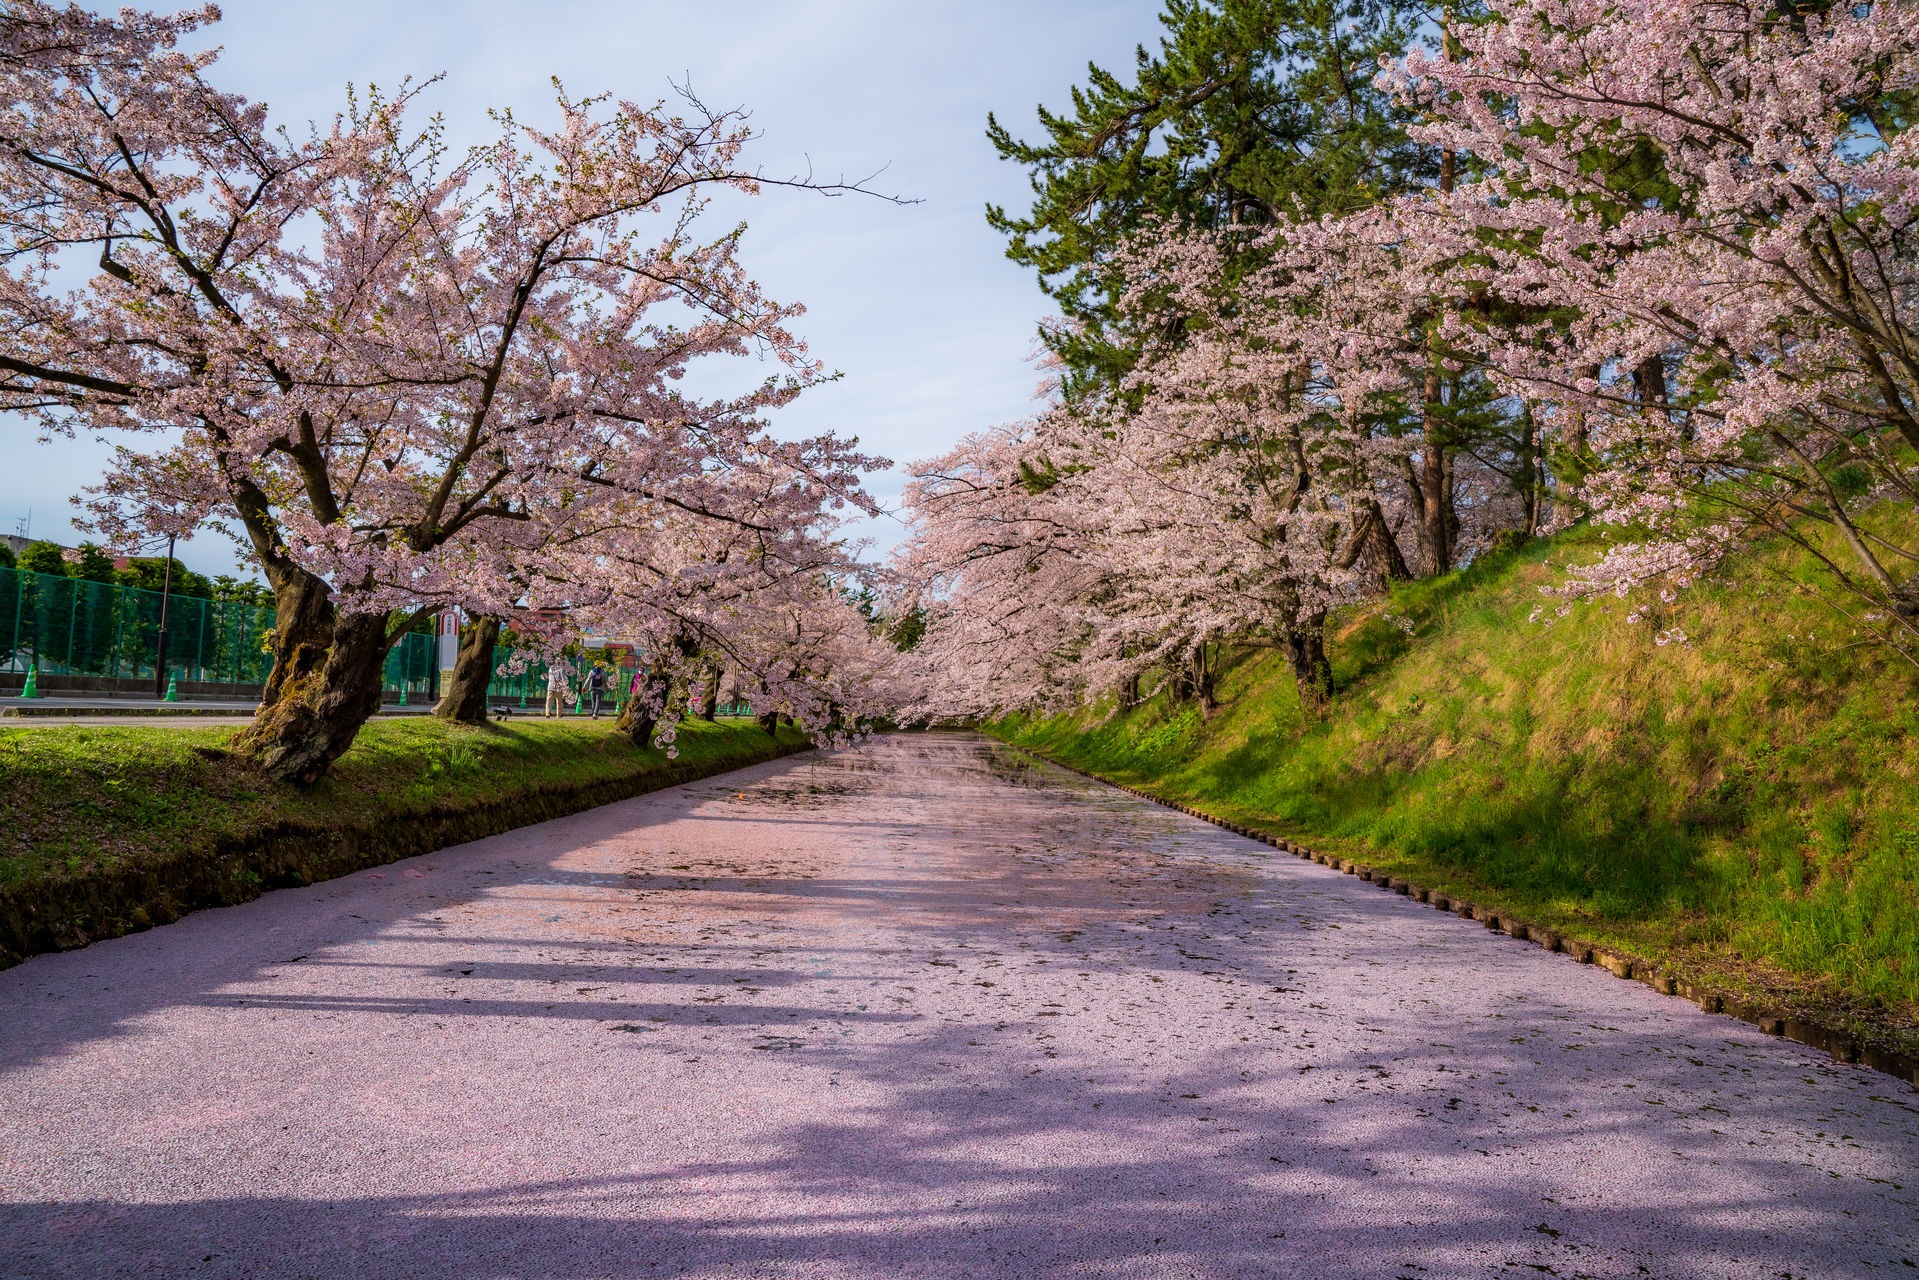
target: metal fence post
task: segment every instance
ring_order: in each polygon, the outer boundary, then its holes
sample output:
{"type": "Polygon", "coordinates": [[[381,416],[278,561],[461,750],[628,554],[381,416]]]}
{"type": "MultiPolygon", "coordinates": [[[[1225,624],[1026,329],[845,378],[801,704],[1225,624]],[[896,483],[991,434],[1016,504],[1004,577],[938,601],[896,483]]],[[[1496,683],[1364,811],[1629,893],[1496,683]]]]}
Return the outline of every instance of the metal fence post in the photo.
{"type": "Polygon", "coordinates": [[[16,663],[19,646],[19,631],[25,591],[23,578],[18,570],[10,569],[4,571],[13,574],[16,599],[16,609],[13,622],[13,629],[10,639],[8,664],[10,668],[16,663]]]}
{"type": "Polygon", "coordinates": [[[118,679],[120,672],[121,650],[121,641],[124,624],[125,610],[125,588],[117,585],[114,590],[114,608],[115,634],[108,675],[118,679]]]}

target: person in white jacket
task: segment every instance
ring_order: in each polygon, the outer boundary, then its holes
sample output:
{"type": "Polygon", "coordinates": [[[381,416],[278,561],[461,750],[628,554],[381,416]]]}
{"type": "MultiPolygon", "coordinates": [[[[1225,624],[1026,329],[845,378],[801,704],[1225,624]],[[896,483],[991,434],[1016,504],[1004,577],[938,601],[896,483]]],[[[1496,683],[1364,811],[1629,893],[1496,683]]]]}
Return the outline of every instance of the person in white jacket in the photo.
{"type": "Polygon", "coordinates": [[[568,678],[564,668],[556,664],[549,668],[544,716],[548,718],[564,715],[565,703],[569,690],[568,678]]]}

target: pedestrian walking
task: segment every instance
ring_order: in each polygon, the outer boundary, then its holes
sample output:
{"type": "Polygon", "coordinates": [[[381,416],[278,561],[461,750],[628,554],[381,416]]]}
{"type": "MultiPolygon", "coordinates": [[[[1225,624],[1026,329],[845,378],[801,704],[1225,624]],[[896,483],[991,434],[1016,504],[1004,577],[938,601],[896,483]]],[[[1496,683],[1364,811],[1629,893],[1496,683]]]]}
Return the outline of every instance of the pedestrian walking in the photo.
{"type": "Polygon", "coordinates": [[[590,671],[583,696],[590,696],[591,704],[591,718],[597,720],[600,715],[602,701],[606,688],[606,671],[603,665],[595,662],[590,671]]]}
{"type": "Polygon", "coordinates": [[[564,706],[569,690],[568,680],[565,669],[557,664],[549,668],[544,718],[552,718],[564,715],[564,706]]]}

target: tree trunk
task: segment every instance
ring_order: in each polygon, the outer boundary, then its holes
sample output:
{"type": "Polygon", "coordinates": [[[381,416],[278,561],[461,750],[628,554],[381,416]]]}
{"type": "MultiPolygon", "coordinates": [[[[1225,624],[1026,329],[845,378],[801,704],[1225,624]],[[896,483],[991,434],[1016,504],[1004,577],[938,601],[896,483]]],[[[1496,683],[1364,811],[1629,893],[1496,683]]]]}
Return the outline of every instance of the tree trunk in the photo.
{"type": "Polygon", "coordinates": [[[335,614],[327,582],[289,563],[267,563],[266,572],[275,594],[276,625],[270,639],[273,661],[259,706],[264,708],[275,704],[290,683],[297,683],[319,670],[332,643],[335,614]]]}
{"type": "MultiPolygon", "coordinates": [[[[1565,406],[1564,423],[1551,466],[1556,483],[1552,497],[1556,513],[1561,505],[1576,511],[1584,506],[1577,496],[1577,492],[1587,472],[1587,459],[1590,445],[1588,414],[1584,405],[1568,402],[1565,406]]],[[[1596,364],[1589,364],[1575,370],[1575,381],[1598,380],[1602,369],[1596,364]]]]}
{"type": "MultiPolygon", "coordinates": [[[[1589,445],[1587,410],[1582,406],[1567,408],[1565,431],[1562,436],[1562,446],[1577,459],[1583,459],[1589,445]]],[[[1602,368],[1596,364],[1589,364],[1576,370],[1576,381],[1590,380],[1597,382],[1602,368]]]]}
{"type": "Polygon", "coordinates": [[[1284,647],[1296,681],[1303,710],[1309,714],[1318,715],[1331,693],[1330,665],[1325,654],[1324,635],[1325,614],[1316,614],[1303,621],[1289,621],[1284,633],[1284,647]]]}
{"type": "MultiPolygon", "coordinates": [[[[765,709],[757,713],[756,722],[770,737],[777,738],[782,716],[777,710],[765,709]]],[[[764,708],[771,700],[770,691],[762,681],[760,688],[762,698],[760,704],[764,708]]],[[[796,672],[789,672],[789,679],[796,675],[796,672]]]]}
{"type": "Polygon", "coordinates": [[[1522,404],[1519,478],[1517,485],[1522,503],[1524,536],[1529,540],[1536,535],[1541,521],[1540,505],[1544,490],[1544,482],[1539,460],[1538,433],[1531,402],[1527,401],[1522,404]]]}
{"type": "Polygon", "coordinates": [[[1377,580],[1383,590],[1389,582],[1411,580],[1413,576],[1378,502],[1372,498],[1358,503],[1355,523],[1346,549],[1334,561],[1341,569],[1350,569],[1357,565],[1364,565],[1367,576],[1377,580]]]}
{"type": "Polygon", "coordinates": [[[1435,357],[1424,378],[1421,427],[1423,439],[1417,468],[1411,459],[1402,456],[1402,465],[1417,522],[1424,570],[1428,576],[1444,573],[1452,567],[1458,521],[1452,507],[1452,461],[1440,410],[1443,406],[1444,384],[1435,357]]]}
{"type": "Polygon", "coordinates": [[[1203,714],[1209,716],[1217,707],[1213,671],[1208,665],[1203,644],[1195,650],[1193,657],[1193,686],[1203,714]]]}
{"type": "Polygon", "coordinates": [[[1428,576],[1445,573],[1452,567],[1453,551],[1451,533],[1455,519],[1450,509],[1450,468],[1447,449],[1429,436],[1423,448],[1419,473],[1418,510],[1422,552],[1428,576]]]}
{"type": "Polygon", "coordinates": [[[436,717],[455,722],[481,724],[487,722],[486,694],[494,674],[493,651],[501,630],[501,620],[495,617],[479,617],[468,621],[460,630],[460,638],[454,670],[442,698],[433,711],[436,717]]]}
{"type": "Polygon", "coordinates": [[[708,667],[702,689],[699,714],[701,719],[711,723],[716,721],[719,691],[722,679],[722,671],[719,663],[715,662],[708,667]]]}
{"type": "Polygon", "coordinates": [[[1193,696],[1194,686],[1190,662],[1182,662],[1174,667],[1167,685],[1173,705],[1181,705],[1193,696]]]}
{"type": "MultiPolygon", "coordinates": [[[[1435,409],[1443,403],[1443,385],[1435,342],[1429,338],[1429,363],[1424,382],[1422,424],[1424,443],[1416,503],[1428,576],[1445,573],[1452,567],[1458,520],[1452,505],[1452,466],[1448,447],[1443,443],[1435,409]]],[[[1439,187],[1442,194],[1453,192],[1457,178],[1457,155],[1451,148],[1441,150],[1439,187]]],[[[1448,7],[1441,29],[1446,32],[1441,46],[1447,62],[1455,61],[1457,56],[1450,32],[1451,11],[1448,7]]],[[[1313,628],[1314,638],[1308,647],[1319,653],[1319,662],[1323,664],[1323,623],[1313,628]]],[[[1301,668],[1295,663],[1296,676],[1301,668]]]]}
{"type": "MultiPolygon", "coordinates": [[[[234,739],[235,747],[256,760],[271,778],[304,786],[314,784],[352,744],[360,727],[380,709],[384,664],[390,647],[386,613],[338,614],[332,621],[330,646],[317,653],[309,640],[292,645],[286,672],[269,702],[262,705],[253,722],[234,739]]],[[[276,672],[282,660],[276,653],[276,672]]]]}
{"type": "Polygon", "coordinates": [[[623,735],[635,746],[643,750],[651,748],[653,734],[670,693],[670,670],[663,658],[656,658],[649,666],[615,724],[615,731],[623,735]]]}
{"type": "Polygon", "coordinates": [[[1668,400],[1667,378],[1663,356],[1658,353],[1646,358],[1634,367],[1633,380],[1642,418],[1650,418],[1666,411],[1668,400]]]}

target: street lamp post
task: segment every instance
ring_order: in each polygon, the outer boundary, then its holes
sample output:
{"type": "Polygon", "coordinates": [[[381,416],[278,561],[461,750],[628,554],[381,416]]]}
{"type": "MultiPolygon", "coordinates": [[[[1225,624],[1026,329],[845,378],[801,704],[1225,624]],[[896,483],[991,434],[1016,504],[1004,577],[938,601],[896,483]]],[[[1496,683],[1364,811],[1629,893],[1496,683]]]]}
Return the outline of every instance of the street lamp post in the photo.
{"type": "Polygon", "coordinates": [[[162,599],[157,639],[155,685],[157,698],[165,699],[167,685],[166,670],[168,639],[167,626],[171,573],[176,535],[170,533],[167,548],[167,557],[164,569],[162,599]]]}

